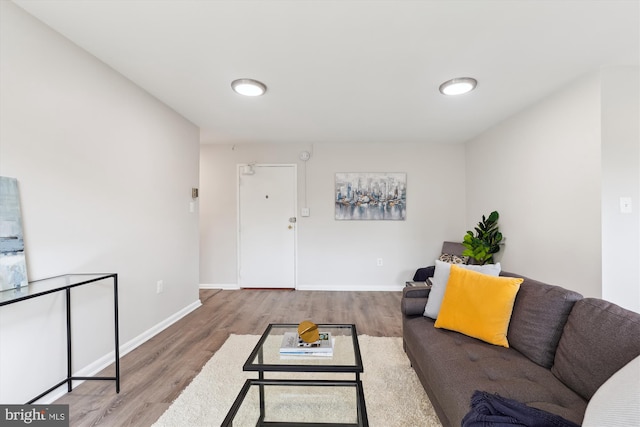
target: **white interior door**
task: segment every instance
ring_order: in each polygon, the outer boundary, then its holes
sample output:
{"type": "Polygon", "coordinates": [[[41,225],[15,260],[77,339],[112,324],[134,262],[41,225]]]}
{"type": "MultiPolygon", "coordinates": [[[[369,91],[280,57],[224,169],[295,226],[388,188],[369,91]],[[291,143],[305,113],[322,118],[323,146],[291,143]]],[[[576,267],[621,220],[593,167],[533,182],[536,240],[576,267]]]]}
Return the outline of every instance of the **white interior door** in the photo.
{"type": "Polygon", "coordinates": [[[249,170],[241,164],[238,168],[239,214],[239,254],[238,285],[247,288],[295,288],[296,246],[296,165],[255,165],[249,170]]]}

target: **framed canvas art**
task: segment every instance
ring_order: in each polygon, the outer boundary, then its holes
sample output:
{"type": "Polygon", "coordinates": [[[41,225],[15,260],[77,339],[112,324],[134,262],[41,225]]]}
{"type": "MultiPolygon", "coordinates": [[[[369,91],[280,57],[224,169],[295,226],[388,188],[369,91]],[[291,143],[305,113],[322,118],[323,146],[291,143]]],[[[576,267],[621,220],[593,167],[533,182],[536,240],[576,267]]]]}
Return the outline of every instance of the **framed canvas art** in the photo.
{"type": "Polygon", "coordinates": [[[407,186],[406,173],[335,173],[335,220],[406,220],[406,190],[407,186]]]}
{"type": "Polygon", "coordinates": [[[25,253],[21,212],[17,180],[14,178],[0,177],[0,291],[17,288],[28,285],[25,253]]]}

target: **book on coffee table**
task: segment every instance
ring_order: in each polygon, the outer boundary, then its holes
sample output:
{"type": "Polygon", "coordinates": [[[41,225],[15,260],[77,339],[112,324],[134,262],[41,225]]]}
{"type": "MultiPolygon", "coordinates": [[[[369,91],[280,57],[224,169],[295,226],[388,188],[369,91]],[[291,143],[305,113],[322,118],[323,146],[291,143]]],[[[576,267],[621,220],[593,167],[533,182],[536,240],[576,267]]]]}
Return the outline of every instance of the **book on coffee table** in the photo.
{"type": "Polygon", "coordinates": [[[293,355],[316,356],[333,356],[333,340],[330,332],[321,332],[317,341],[310,343],[303,341],[296,332],[285,332],[280,349],[280,355],[293,355]]]}

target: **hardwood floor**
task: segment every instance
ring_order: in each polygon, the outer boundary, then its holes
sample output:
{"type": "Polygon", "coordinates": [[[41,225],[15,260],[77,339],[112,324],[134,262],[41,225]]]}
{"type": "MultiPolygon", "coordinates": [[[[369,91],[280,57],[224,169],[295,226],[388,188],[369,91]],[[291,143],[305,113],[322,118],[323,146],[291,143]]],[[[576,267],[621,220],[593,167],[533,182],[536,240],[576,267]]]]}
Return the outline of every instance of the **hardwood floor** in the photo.
{"type": "MultiPolygon", "coordinates": [[[[94,426],[133,427],[150,426],[155,422],[225,341],[230,334],[261,334],[269,323],[296,323],[307,318],[317,323],[355,323],[359,334],[375,336],[401,336],[400,292],[341,292],[241,290],[234,291],[200,290],[202,306],[125,356],[121,358],[121,391],[117,395],[112,381],[87,381],[54,403],[70,404],[70,425],[74,427],[94,426]]],[[[114,375],[113,366],[98,375],[114,375]]],[[[244,359],[249,355],[237,355],[244,359]]]]}

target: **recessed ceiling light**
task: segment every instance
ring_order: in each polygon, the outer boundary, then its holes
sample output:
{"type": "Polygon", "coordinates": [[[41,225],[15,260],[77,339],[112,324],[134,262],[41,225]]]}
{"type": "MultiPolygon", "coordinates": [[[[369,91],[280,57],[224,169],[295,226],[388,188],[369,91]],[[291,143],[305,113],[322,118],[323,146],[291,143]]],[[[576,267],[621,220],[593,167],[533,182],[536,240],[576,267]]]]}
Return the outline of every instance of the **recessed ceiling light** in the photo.
{"type": "Polygon", "coordinates": [[[445,95],[459,95],[470,92],[472,90],[476,87],[477,83],[475,79],[468,77],[461,77],[452,79],[441,84],[439,88],[440,92],[445,95]]]}
{"type": "Polygon", "coordinates": [[[231,84],[231,86],[236,93],[246,96],[259,96],[263,95],[266,91],[266,85],[256,80],[247,78],[234,80],[231,84]]]}

